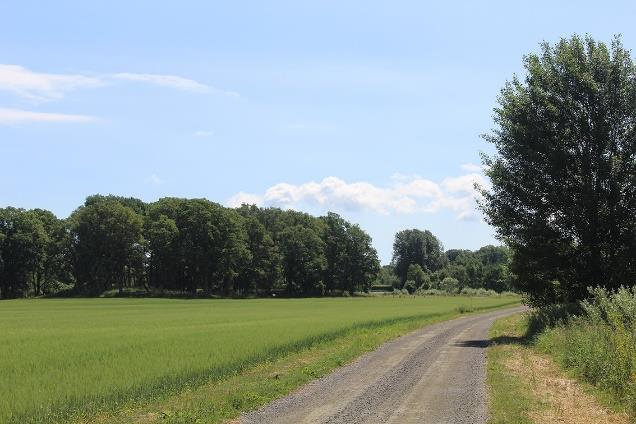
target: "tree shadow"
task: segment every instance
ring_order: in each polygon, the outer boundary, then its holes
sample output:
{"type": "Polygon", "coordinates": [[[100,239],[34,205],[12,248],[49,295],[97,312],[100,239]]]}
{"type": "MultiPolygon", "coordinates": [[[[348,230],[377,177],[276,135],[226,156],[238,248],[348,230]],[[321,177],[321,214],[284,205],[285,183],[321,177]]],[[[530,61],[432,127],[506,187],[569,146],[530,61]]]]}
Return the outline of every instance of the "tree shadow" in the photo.
{"type": "Polygon", "coordinates": [[[530,339],[527,335],[519,336],[507,336],[499,336],[494,338],[490,340],[491,345],[515,345],[524,346],[530,344],[530,339]]]}
{"type": "Polygon", "coordinates": [[[467,340],[461,341],[454,343],[455,348],[456,347],[477,348],[486,348],[490,346],[491,342],[491,340],[487,339],[478,339],[476,340],[467,340]]]}

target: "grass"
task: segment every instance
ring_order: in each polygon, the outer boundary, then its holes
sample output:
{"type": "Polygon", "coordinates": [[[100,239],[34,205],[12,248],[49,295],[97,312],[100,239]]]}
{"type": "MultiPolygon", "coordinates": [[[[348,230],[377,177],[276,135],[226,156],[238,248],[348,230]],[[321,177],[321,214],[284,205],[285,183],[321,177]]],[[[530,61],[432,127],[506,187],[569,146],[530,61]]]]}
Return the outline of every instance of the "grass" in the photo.
{"type": "Polygon", "coordinates": [[[491,345],[488,350],[487,379],[490,391],[490,423],[516,423],[575,422],[581,424],[623,423],[632,422],[625,410],[625,405],[620,405],[611,399],[603,392],[581,380],[577,373],[563,367],[563,363],[559,360],[561,346],[554,350],[546,348],[545,342],[540,340],[552,331],[536,333],[536,315],[519,314],[496,321],[490,331],[491,345]]]}
{"type": "Polygon", "coordinates": [[[515,423],[532,423],[527,412],[539,408],[539,403],[531,396],[531,388],[521,380],[512,375],[506,365],[511,360],[524,354],[522,346],[526,343],[525,335],[527,323],[524,316],[519,314],[512,317],[496,320],[490,330],[489,334],[492,344],[488,349],[487,376],[487,382],[490,389],[490,423],[494,424],[515,423]]]}
{"type": "MultiPolygon", "coordinates": [[[[96,416],[116,416],[119,411],[135,411],[146,405],[163,405],[186,397],[218,390],[227,395],[204,407],[181,408],[184,419],[166,413],[168,419],[178,422],[188,422],[187,414],[226,417],[275,397],[385,341],[426,322],[458,316],[457,308],[466,300],[459,297],[380,297],[375,298],[215,300],[134,299],[64,299],[8,301],[0,303],[0,326],[4,335],[0,347],[0,422],[16,423],[90,420],[96,416]],[[259,370],[265,372],[274,365],[291,370],[281,382],[273,384],[261,375],[244,380],[263,388],[256,391],[239,382],[235,384],[236,393],[232,394],[227,383],[259,370]],[[293,366],[293,354],[309,354],[301,368],[293,366]],[[216,403],[218,412],[209,411],[216,403]]],[[[482,310],[518,303],[517,298],[473,298],[473,309],[482,310]]]]}

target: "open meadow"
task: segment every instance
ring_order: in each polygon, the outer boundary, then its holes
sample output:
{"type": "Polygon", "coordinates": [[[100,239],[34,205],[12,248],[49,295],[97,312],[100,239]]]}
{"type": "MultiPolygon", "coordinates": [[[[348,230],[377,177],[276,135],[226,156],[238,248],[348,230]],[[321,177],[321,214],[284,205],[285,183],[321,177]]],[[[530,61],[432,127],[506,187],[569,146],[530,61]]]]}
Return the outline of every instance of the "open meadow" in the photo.
{"type": "Polygon", "coordinates": [[[3,333],[0,348],[0,422],[21,422],[64,421],[92,415],[99,412],[116,410],[124,404],[154,400],[212,380],[223,379],[252,366],[309,347],[313,344],[346,336],[348,331],[363,327],[378,327],[402,321],[453,317],[466,308],[489,309],[519,302],[515,297],[387,297],[364,298],[221,300],[123,299],[66,299],[5,301],[0,306],[0,327],[3,333]]]}

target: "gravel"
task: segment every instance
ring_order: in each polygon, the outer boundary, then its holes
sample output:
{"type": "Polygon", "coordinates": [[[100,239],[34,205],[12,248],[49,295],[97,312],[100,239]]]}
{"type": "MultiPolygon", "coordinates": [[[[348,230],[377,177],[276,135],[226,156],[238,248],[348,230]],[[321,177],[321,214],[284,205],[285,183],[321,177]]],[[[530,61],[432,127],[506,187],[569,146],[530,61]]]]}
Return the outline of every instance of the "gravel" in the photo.
{"type": "Polygon", "coordinates": [[[468,423],[473,424],[486,423],[488,417],[485,375],[485,349],[488,345],[488,330],[495,319],[524,310],[519,307],[460,318],[428,326],[382,345],[379,349],[362,356],[352,363],[306,385],[290,395],[277,400],[258,410],[243,415],[239,421],[244,424],[261,423],[348,423],[468,423]]]}

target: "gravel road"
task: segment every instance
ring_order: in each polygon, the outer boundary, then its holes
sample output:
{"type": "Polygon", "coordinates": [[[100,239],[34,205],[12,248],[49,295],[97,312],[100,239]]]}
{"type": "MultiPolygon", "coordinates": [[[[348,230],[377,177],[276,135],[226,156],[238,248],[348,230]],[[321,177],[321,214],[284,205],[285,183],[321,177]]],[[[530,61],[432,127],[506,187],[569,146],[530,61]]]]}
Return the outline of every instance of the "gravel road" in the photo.
{"type": "Polygon", "coordinates": [[[361,357],[354,362],[308,384],[286,397],[279,399],[260,409],[242,416],[240,423],[287,423],[291,424],[308,423],[463,423],[472,424],[487,422],[487,395],[485,377],[485,349],[488,344],[488,330],[495,319],[524,310],[523,306],[465,317],[428,326],[387,343],[376,350],[361,357]]]}

